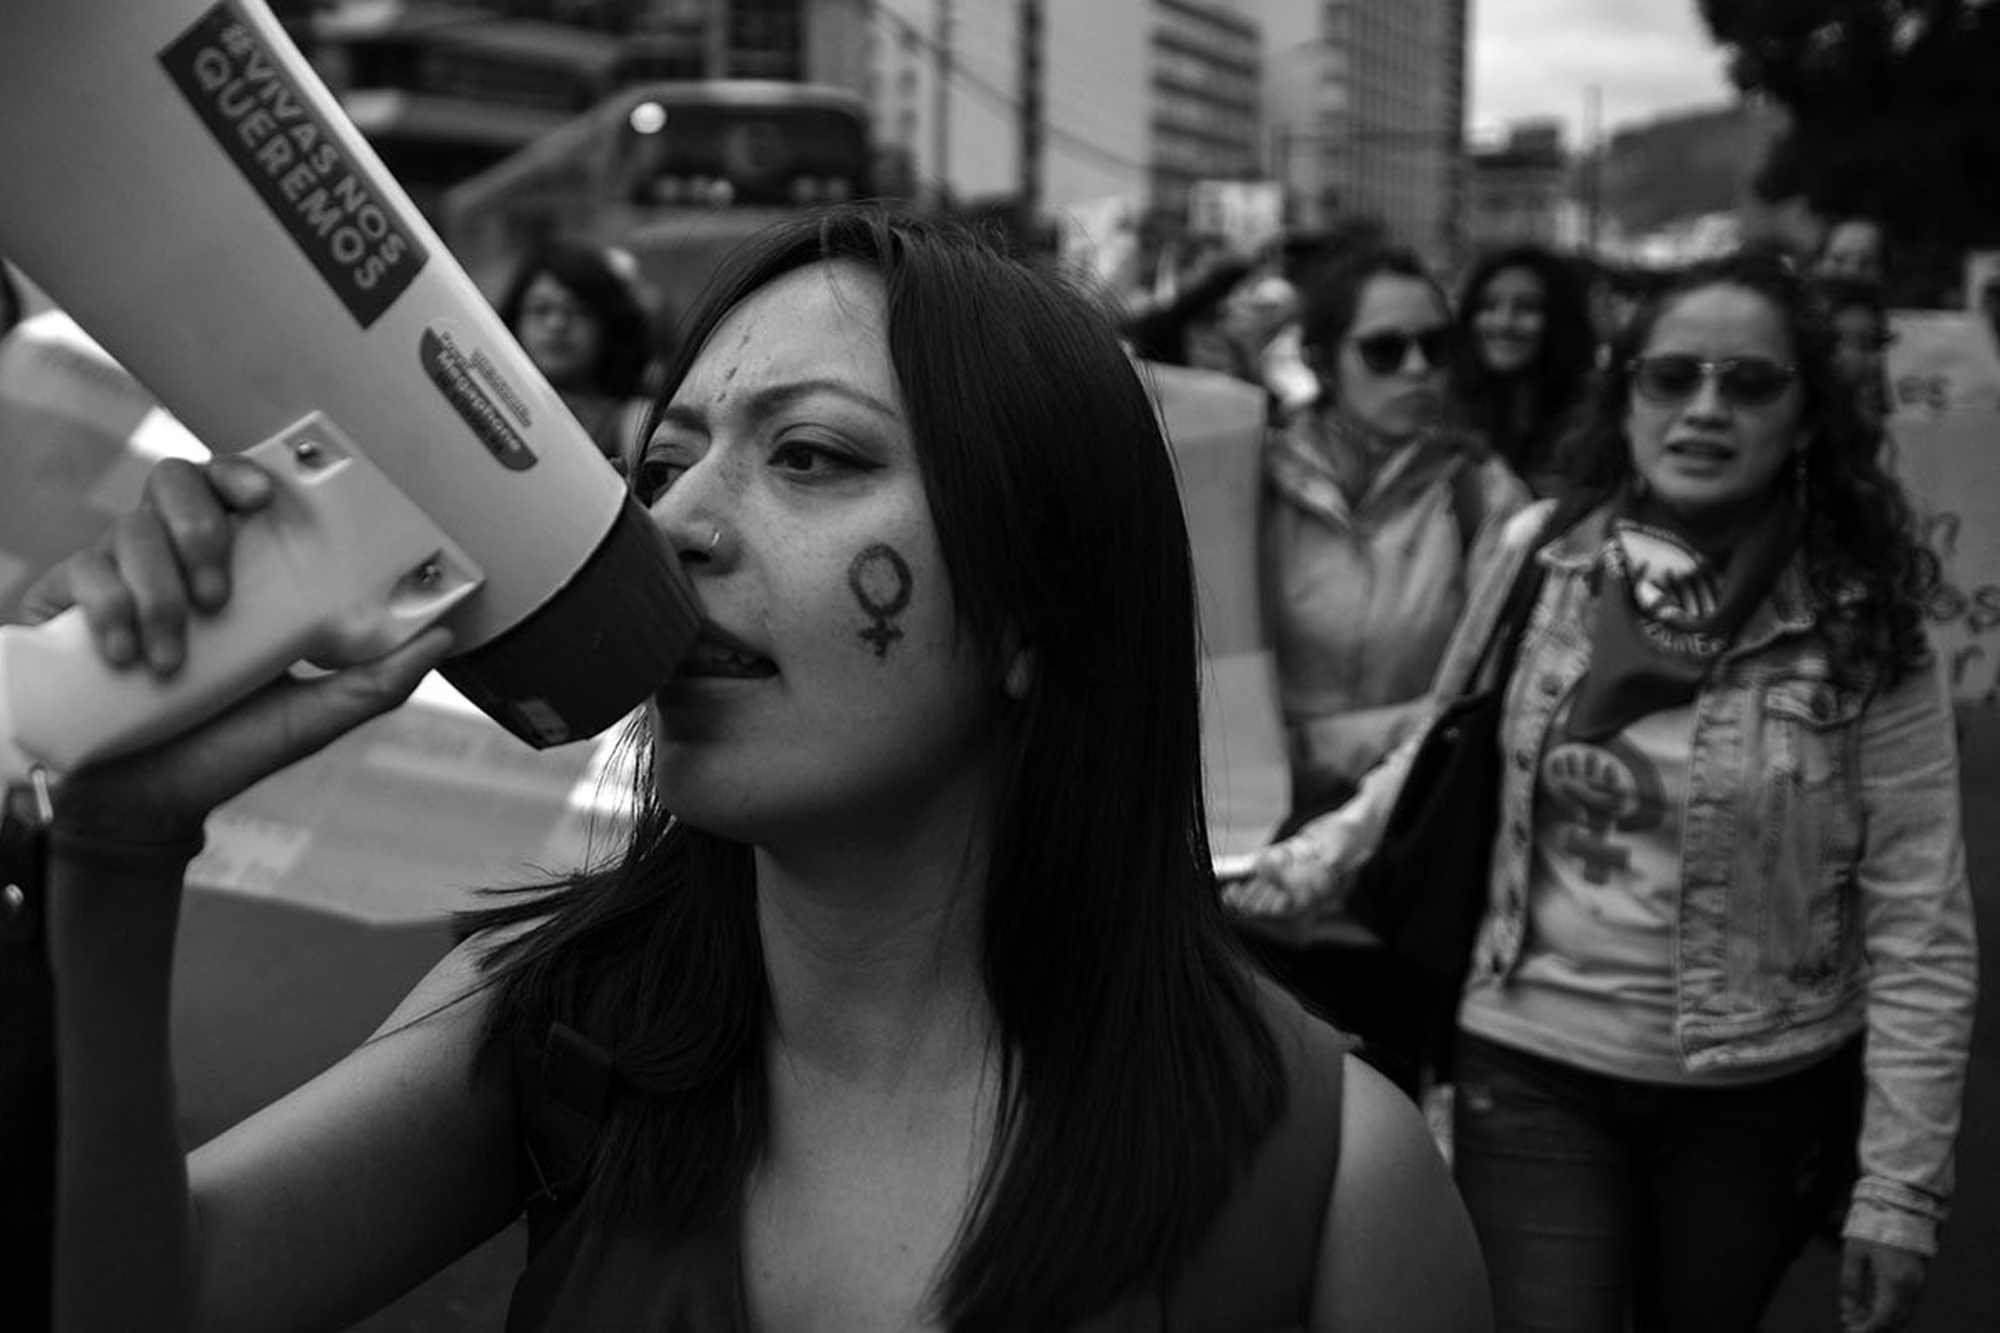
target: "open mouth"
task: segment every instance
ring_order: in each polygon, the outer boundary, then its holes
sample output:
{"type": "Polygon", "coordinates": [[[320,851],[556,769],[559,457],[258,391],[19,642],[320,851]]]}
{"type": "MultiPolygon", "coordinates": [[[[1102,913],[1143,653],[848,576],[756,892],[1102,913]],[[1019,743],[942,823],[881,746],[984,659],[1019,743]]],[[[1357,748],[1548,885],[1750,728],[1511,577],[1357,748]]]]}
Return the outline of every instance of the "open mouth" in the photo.
{"type": "Polygon", "coordinates": [[[1668,453],[1688,461],[1712,464],[1726,462],[1732,455],[1732,451],[1725,446],[1697,441],[1684,441],[1671,444],[1666,448],[1668,453]]]}
{"type": "Polygon", "coordinates": [[[674,679],[681,680],[696,678],[752,679],[774,676],[777,672],[776,664],[718,627],[705,626],[676,672],[674,679]]]}

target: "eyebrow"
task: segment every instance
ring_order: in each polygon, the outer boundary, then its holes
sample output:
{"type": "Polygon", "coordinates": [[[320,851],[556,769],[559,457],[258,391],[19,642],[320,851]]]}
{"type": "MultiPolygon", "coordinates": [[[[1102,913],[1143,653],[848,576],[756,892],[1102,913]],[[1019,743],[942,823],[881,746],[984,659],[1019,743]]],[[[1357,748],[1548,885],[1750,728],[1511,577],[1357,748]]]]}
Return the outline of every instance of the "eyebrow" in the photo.
{"type": "MultiPolygon", "coordinates": [[[[754,421],[764,420],[800,400],[818,394],[829,394],[846,400],[891,420],[900,420],[900,414],[894,406],[870,393],[843,381],[825,378],[813,378],[763,387],[749,394],[742,410],[754,421]]],[[[659,425],[671,425],[700,434],[709,433],[709,415],[701,408],[675,403],[667,406],[661,413],[659,425]]]]}

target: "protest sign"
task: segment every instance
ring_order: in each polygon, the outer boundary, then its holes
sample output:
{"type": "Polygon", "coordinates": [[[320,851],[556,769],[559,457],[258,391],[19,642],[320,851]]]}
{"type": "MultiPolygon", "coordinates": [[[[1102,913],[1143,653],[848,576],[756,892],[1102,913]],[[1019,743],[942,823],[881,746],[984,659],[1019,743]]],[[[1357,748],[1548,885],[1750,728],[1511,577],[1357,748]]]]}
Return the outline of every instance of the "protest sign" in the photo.
{"type": "Polygon", "coordinates": [[[1895,339],[1887,354],[1893,409],[1889,425],[1894,466],[1917,508],[1923,532],[1943,563],[1944,586],[1930,609],[1931,632],[1947,668],[1954,696],[1965,702],[2000,703],[2000,348],[1983,320],[1961,311],[1895,311],[1895,339]]]}
{"type": "Polygon", "coordinates": [[[1289,784],[1282,730],[1276,707],[1272,659],[1259,614],[1256,543],[1261,476],[1260,449],[1265,417],[1264,393],[1255,386],[1216,372],[1145,363],[1140,368],[1152,391],[1174,453],[1195,560],[1203,654],[1203,748],[1210,837],[1217,857],[1237,855],[1260,847],[1285,813],[1289,784]]]}

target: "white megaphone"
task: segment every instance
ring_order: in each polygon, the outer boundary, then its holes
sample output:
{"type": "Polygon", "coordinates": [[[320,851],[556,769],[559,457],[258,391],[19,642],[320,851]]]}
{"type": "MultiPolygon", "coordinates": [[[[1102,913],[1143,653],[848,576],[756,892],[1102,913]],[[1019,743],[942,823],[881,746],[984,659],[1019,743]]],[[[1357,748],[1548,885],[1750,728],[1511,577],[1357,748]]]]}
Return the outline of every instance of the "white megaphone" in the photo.
{"type": "Polygon", "coordinates": [[[237,591],[225,613],[194,626],[186,667],[169,682],[101,668],[74,610],[36,629],[0,629],[0,781],[135,748],[193,724],[303,659],[330,666],[376,657],[442,617],[460,648],[443,672],[477,707],[538,747],[593,736],[645,700],[673,670],[701,623],[693,593],[646,515],[259,0],[8,0],[0,57],[0,248],[211,449],[253,453],[279,481],[279,500],[242,526],[237,591]]]}

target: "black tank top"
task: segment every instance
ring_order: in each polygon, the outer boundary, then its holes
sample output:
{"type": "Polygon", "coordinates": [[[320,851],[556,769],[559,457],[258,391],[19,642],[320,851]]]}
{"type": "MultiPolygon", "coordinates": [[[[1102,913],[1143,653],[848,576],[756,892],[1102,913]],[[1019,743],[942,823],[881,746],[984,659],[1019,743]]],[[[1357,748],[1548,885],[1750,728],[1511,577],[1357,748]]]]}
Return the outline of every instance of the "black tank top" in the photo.
{"type": "MultiPolygon", "coordinates": [[[[712,1227],[673,1238],[595,1224],[574,1207],[595,1126],[613,1083],[608,1057],[566,1029],[557,1029],[542,1051],[516,1063],[525,1175],[538,1186],[528,1204],[529,1258],[510,1307],[506,1333],[750,1333],[741,1262],[741,1218],[731,1215],[712,1227]]],[[[1318,1253],[1339,1153],[1343,1060],[1349,1041],[1261,980],[1258,995],[1281,1052],[1288,1090],[1286,1111],[1188,1261],[1163,1292],[1136,1291],[1076,1327],[1076,1333],[1262,1333],[1304,1328],[1310,1310],[1318,1253]]]]}

